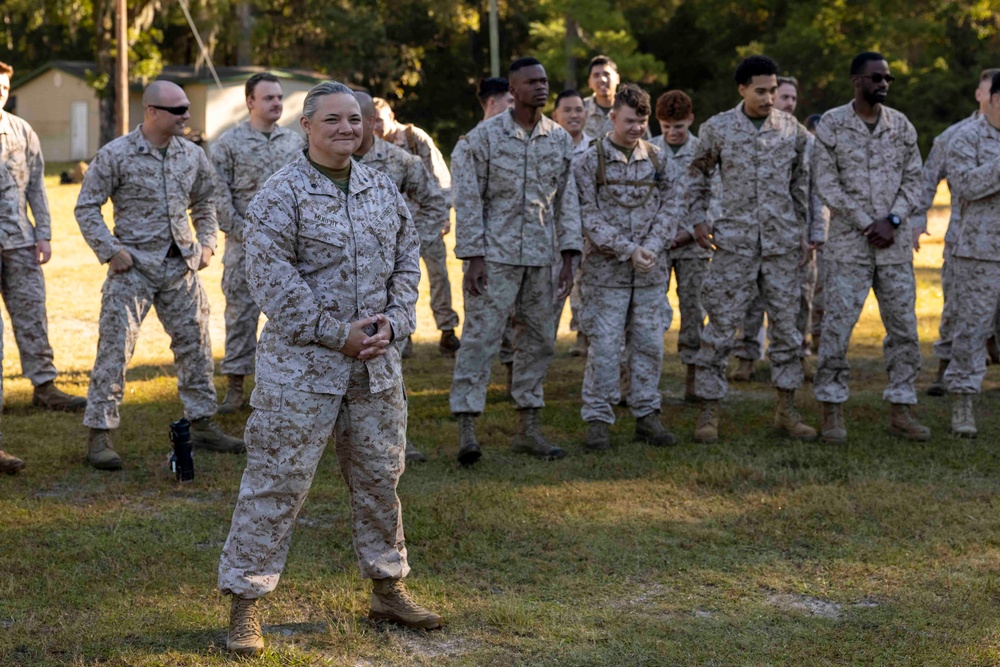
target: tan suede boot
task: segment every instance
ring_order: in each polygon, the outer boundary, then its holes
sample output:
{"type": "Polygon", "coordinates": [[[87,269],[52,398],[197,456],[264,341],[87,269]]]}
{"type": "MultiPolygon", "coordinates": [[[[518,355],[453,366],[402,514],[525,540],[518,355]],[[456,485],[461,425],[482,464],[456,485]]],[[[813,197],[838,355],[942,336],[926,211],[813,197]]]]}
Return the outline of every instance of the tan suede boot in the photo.
{"type": "Polygon", "coordinates": [[[926,394],[930,396],[944,396],[947,392],[944,380],[944,376],[949,364],[949,360],[941,359],[939,361],[939,365],[936,377],[933,383],[926,389],[926,394]]]}
{"type": "Polygon", "coordinates": [[[660,412],[658,411],[644,416],[637,419],[635,429],[634,439],[658,447],[662,447],[673,446],[677,444],[677,438],[664,427],[660,419],[660,412]]]}
{"type": "Polygon", "coordinates": [[[88,451],[87,460],[94,468],[102,470],[118,470],[122,468],[122,459],[113,448],[111,432],[105,429],[90,428],[88,436],[88,451]]]}
{"type": "Polygon", "coordinates": [[[430,611],[417,604],[406,589],[401,579],[374,579],[369,616],[373,621],[387,621],[411,628],[430,630],[439,629],[443,627],[444,622],[441,616],[430,611]]]}
{"type": "Polygon", "coordinates": [[[20,470],[24,468],[24,462],[20,459],[0,449],[0,473],[11,475],[17,474],[20,470]]]}
{"type": "Polygon", "coordinates": [[[696,429],[694,434],[694,438],[697,442],[704,443],[714,443],[718,441],[718,427],[719,423],[718,410],[718,401],[712,400],[704,400],[696,423],[696,429]]]}
{"type": "Polygon", "coordinates": [[[54,381],[48,381],[34,388],[32,400],[32,406],[54,411],[81,411],[86,409],[88,400],[84,397],[69,395],[55,386],[54,381]]]}
{"type": "Polygon", "coordinates": [[[459,443],[460,447],[457,458],[462,466],[470,466],[477,462],[481,456],[481,448],[477,440],[474,421],[475,415],[471,413],[458,413],[459,425],[459,443]]]}
{"type": "Polygon", "coordinates": [[[930,439],[931,433],[929,428],[921,424],[912,416],[909,405],[899,404],[891,404],[890,409],[890,425],[889,430],[891,434],[906,438],[910,440],[919,441],[926,441],[930,439]]]}
{"type": "Polygon", "coordinates": [[[782,434],[793,439],[810,441],[816,439],[817,435],[816,430],[803,422],[794,405],[794,390],[779,390],[774,419],[774,427],[782,434]]]}
{"type": "Polygon", "coordinates": [[[218,452],[239,453],[245,451],[245,443],[240,439],[225,434],[219,426],[208,416],[191,421],[190,431],[193,448],[218,452]]]}
{"type": "Polygon", "coordinates": [[[823,403],[823,422],[821,430],[821,437],[823,441],[829,444],[842,444],[846,442],[847,438],[847,431],[843,416],[842,404],[836,403],[823,403]]]}
{"type": "Polygon", "coordinates": [[[975,420],[972,394],[953,394],[952,416],[951,429],[952,433],[960,437],[975,438],[978,432],[976,427],[975,420]]]}
{"type": "Polygon", "coordinates": [[[461,345],[460,339],[456,335],[453,329],[451,330],[442,330],[439,342],[439,353],[446,358],[454,358],[461,345]]]}
{"type": "Polygon", "coordinates": [[[562,458],[566,455],[565,451],[549,442],[542,433],[538,425],[538,408],[533,408],[519,409],[520,423],[520,431],[513,439],[512,450],[516,453],[524,453],[548,460],[553,460],[562,458]]]}
{"type": "Polygon", "coordinates": [[[588,422],[588,427],[585,445],[586,449],[594,451],[606,451],[611,449],[609,430],[609,425],[605,422],[596,420],[588,422]]]}
{"type": "Polygon", "coordinates": [[[232,414],[241,410],[245,406],[244,383],[244,375],[227,375],[228,382],[227,391],[224,399],[217,409],[217,413],[222,414],[232,414]]]}
{"type": "Polygon", "coordinates": [[[231,602],[229,625],[227,640],[227,650],[236,654],[246,656],[260,655],[264,649],[264,644],[261,627],[259,606],[257,599],[248,599],[233,595],[231,602]]]}
{"type": "Polygon", "coordinates": [[[737,382],[750,382],[752,377],[753,369],[753,361],[746,359],[739,359],[738,367],[732,376],[732,381],[737,382]]]}

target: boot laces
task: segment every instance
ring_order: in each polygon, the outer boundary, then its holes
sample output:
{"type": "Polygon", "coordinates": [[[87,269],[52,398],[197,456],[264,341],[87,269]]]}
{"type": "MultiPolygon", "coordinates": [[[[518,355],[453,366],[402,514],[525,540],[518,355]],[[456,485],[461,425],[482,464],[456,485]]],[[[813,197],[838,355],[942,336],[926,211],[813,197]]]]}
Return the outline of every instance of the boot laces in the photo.
{"type": "Polygon", "coordinates": [[[233,634],[236,638],[241,639],[252,637],[256,638],[261,636],[259,619],[259,608],[255,600],[241,598],[237,600],[234,611],[234,621],[233,634]]]}
{"type": "Polygon", "coordinates": [[[711,402],[707,401],[703,403],[703,407],[698,419],[699,425],[707,424],[710,420],[714,418],[716,411],[716,405],[714,401],[711,402]]]}

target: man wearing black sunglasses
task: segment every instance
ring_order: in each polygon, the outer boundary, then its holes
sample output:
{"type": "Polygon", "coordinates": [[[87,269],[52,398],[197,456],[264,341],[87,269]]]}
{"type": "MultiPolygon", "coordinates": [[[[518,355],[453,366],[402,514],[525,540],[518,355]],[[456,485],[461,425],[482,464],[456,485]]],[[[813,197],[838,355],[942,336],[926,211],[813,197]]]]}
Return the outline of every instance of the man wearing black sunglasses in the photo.
{"type": "Polygon", "coordinates": [[[216,247],[217,225],[213,193],[214,172],[202,148],[182,139],[190,104],[182,88],[170,82],[156,81],[149,85],[143,95],[144,122],[127,135],[105,145],[94,158],[85,177],[74,213],[82,234],[101,262],[110,266],[102,292],[98,348],[90,383],[84,423],[89,429],[88,460],[96,469],[121,469],[123,461],[113,447],[111,431],[119,426],[119,407],[124,393],[125,370],[134,350],[141,323],[152,305],[170,339],[178,372],[178,388],[186,417],[191,421],[192,444],[205,450],[243,452],[244,442],[223,433],[211,419],[217,410],[208,322],[210,305],[197,272],[208,265],[216,247]],[[115,230],[110,232],[100,209],[110,197],[114,206],[115,230]],[[192,234],[188,210],[196,233],[192,234]]]}
{"type": "Polygon", "coordinates": [[[848,344],[870,289],[874,289],[887,335],[883,346],[889,381],[882,398],[891,403],[889,432],[913,440],[928,440],[931,432],[911,415],[910,406],[917,403],[915,384],[921,361],[915,310],[915,282],[908,217],[919,203],[921,184],[921,161],[915,128],[902,113],[883,105],[893,80],[887,60],[879,53],[867,52],[857,55],[850,68],[855,99],[826,113],[817,127],[813,160],[814,178],[818,193],[830,210],[829,232],[824,252],[827,263],[824,288],[825,310],[814,389],[817,400],[823,403],[822,440],[842,444],[848,438],[841,405],[848,399],[849,364],[847,360],[848,344]]]}

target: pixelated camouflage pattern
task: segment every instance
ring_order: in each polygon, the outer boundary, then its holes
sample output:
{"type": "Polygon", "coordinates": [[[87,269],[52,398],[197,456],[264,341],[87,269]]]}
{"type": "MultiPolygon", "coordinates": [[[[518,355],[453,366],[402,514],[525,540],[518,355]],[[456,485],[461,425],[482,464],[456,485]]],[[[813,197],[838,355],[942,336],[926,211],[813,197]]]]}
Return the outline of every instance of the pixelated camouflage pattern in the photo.
{"type": "Polygon", "coordinates": [[[127,249],[139,269],[153,271],[162,264],[171,246],[175,244],[192,270],[198,270],[203,246],[215,250],[218,227],[213,195],[214,172],[204,151],[193,143],[178,137],[170,138],[165,157],[144,138],[139,125],[134,131],[103,146],[92,161],[84,179],[75,210],[75,215],[83,236],[103,264],[123,248],[127,249]],[[110,231],[101,213],[101,207],[110,198],[114,205],[114,233],[110,231]],[[192,221],[197,235],[192,234],[192,221]]]}
{"type": "Polygon", "coordinates": [[[883,393],[883,400],[896,404],[917,404],[915,382],[920,370],[921,360],[915,311],[916,286],[912,263],[862,264],[855,261],[836,261],[827,255],[826,278],[824,289],[825,310],[819,352],[818,367],[814,380],[814,391],[817,401],[843,404],[848,398],[849,364],[846,356],[852,332],[860,316],[870,288],[874,291],[883,323],[887,334],[882,344],[888,375],[888,385],[883,393]]]}
{"type": "MultiPolygon", "coordinates": [[[[980,116],[978,109],[970,116],[950,126],[934,139],[932,147],[922,168],[922,186],[919,203],[910,221],[912,229],[926,231],[926,217],[933,204],[940,181],[948,179],[948,163],[947,158],[951,141],[959,130],[980,116]]],[[[961,219],[961,206],[959,197],[951,196],[950,217],[944,243],[950,244],[956,240],[961,219]]],[[[951,184],[949,180],[946,184],[951,195],[951,184]]]]}
{"type": "MultiPolygon", "coordinates": [[[[387,315],[396,339],[408,337],[415,328],[415,306],[419,276],[419,241],[406,204],[388,176],[357,162],[353,163],[347,196],[303,156],[275,173],[247,208],[245,238],[247,282],[254,299],[268,318],[258,343],[256,382],[286,386],[313,393],[343,394],[347,389],[353,360],[340,351],[348,337],[350,322],[381,313],[387,315]]],[[[383,356],[366,361],[372,392],[382,392],[402,383],[398,346],[392,345],[383,356]]]]}
{"type": "MultiPolygon", "coordinates": [[[[955,293],[957,319],[951,343],[951,359],[944,377],[949,391],[953,393],[976,394],[980,393],[986,370],[986,340],[994,334],[994,317],[1000,304],[1000,260],[985,260],[957,257],[950,260],[954,265],[954,277],[963,287],[955,293]]],[[[994,224],[1000,227],[1000,218],[995,218],[994,224]]],[[[967,228],[963,220],[963,235],[967,228]]],[[[996,226],[993,233],[997,233],[996,226]]]]}
{"type": "Polygon", "coordinates": [[[801,335],[795,325],[799,302],[798,253],[751,257],[719,248],[715,253],[702,286],[702,303],[708,312],[709,320],[702,333],[701,348],[696,358],[697,371],[695,391],[700,398],[719,401],[727,395],[726,366],[735,342],[735,336],[742,323],[748,307],[756,292],[760,291],[771,326],[771,342],[767,351],[771,362],[771,382],[774,387],[784,390],[795,390],[803,384],[803,371],[800,357],[801,335]]]}
{"type": "Polygon", "coordinates": [[[393,144],[420,158],[425,168],[433,177],[441,191],[447,199],[451,192],[452,184],[452,178],[442,154],[431,137],[423,130],[413,125],[406,125],[398,128],[393,138],[393,144]]]}
{"type": "Polygon", "coordinates": [[[88,403],[83,422],[85,426],[101,429],[116,429],[120,422],[119,409],[125,389],[126,369],[134,351],[141,325],[151,306],[155,306],[157,316],[170,339],[178,378],[178,387],[186,418],[193,420],[214,415],[217,408],[217,399],[213,381],[213,363],[209,330],[209,302],[199,276],[179,257],[165,259],[156,267],[134,267],[120,274],[109,273],[102,289],[102,301],[98,327],[99,335],[96,357],[88,389],[88,403]]]}
{"type": "Polygon", "coordinates": [[[22,373],[36,387],[57,378],[57,371],[54,365],[54,356],[48,334],[45,279],[42,267],[39,263],[34,246],[3,249],[0,270],[0,289],[11,320],[11,325],[19,353],[22,373]]]}
{"type": "Polygon", "coordinates": [[[712,179],[717,170],[721,179],[718,216],[713,223],[713,238],[716,248],[748,257],[767,257],[799,251],[801,240],[807,232],[809,168],[806,152],[808,131],[790,115],[773,108],[759,130],[745,114],[741,103],[736,108],[713,116],[700,127],[700,140],[687,170],[683,186],[685,207],[690,225],[711,221],[712,179]]]}
{"type": "Polygon", "coordinates": [[[832,262],[885,265],[913,262],[909,216],[919,204],[921,187],[921,161],[915,128],[901,112],[883,105],[878,124],[873,133],[857,115],[850,103],[826,112],[816,130],[816,142],[812,162],[815,186],[820,197],[829,208],[830,216],[828,236],[824,251],[832,262]],[[895,234],[896,242],[888,248],[878,249],[871,245],[862,232],[877,220],[891,214],[898,215],[902,222],[895,234]]]}
{"type": "Polygon", "coordinates": [[[641,141],[628,158],[606,138],[601,139],[605,158],[605,185],[598,185],[599,147],[596,143],[574,160],[573,171],[579,197],[580,213],[585,240],[580,279],[582,283],[607,287],[660,286],[664,289],[669,277],[669,247],[676,232],[680,204],[676,171],[668,166],[659,148],[641,141]],[[641,273],[633,267],[629,257],[641,245],[657,255],[656,267],[648,273],[641,273]]]}
{"type": "Polygon", "coordinates": [[[19,233],[11,229],[3,229],[6,233],[1,247],[11,249],[33,246],[37,240],[51,240],[51,220],[44,181],[44,161],[38,136],[26,121],[8,112],[0,110],[0,160],[4,163],[18,187],[18,211],[19,233]],[[34,225],[28,217],[28,206],[34,219],[34,225]]]}
{"type": "Polygon", "coordinates": [[[962,258],[989,261],[1000,261],[1000,130],[994,128],[984,117],[969,123],[957,132],[951,142],[947,161],[952,192],[961,200],[961,224],[954,245],[954,256],[962,258]]]}
{"type": "Polygon", "coordinates": [[[437,327],[441,330],[451,330],[457,328],[459,321],[458,316],[452,306],[451,287],[447,271],[447,252],[441,231],[448,222],[449,214],[445,196],[420,159],[404,150],[375,136],[370,150],[359,160],[364,164],[388,175],[404,197],[420,239],[420,253],[426,267],[430,286],[431,308],[437,327]]]}
{"type": "Polygon", "coordinates": [[[663,332],[669,325],[668,307],[662,286],[608,287],[584,282],[581,286],[581,329],[589,338],[589,347],[583,380],[581,416],[584,421],[600,421],[612,424],[616,421],[613,408],[620,401],[620,382],[623,353],[627,360],[628,390],[628,404],[635,417],[641,417],[659,410],[662,404],[659,389],[664,348],[663,332]],[[621,343],[625,332],[625,346],[621,343]]]}
{"type": "Polygon", "coordinates": [[[250,292],[246,277],[245,254],[241,243],[234,234],[226,237],[222,260],[223,266],[221,288],[226,300],[224,313],[225,325],[225,352],[220,367],[221,373],[225,375],[241,375],[245,376],[254,374],[258,327],[261,312],[250,292]]]}
{"type": "Polygon", "coordinates": [[[288,386],[257,384],[249,402],[255,408],[247,423],[245,438],[248,458],[228,536],[220,559],[218,585],[221,592],[256,599],[273,591],[284,568],[293,529],[328,441],[335,432],[335,447],[341,473],[349,490],[353,543],[363,578],[403,578],[409,573],[400,502],[396,490],[404,465],[406,410],[401,383],[376,393],[369,385],[368,366],[354,359],[349,365],[349,380],[343,394],[310,393],[288,386]]]}
{"type": "Polygon", "coordinates": [[[511,395],[518,409],[544,407],[543,382],[554,354],[555,324],[554,312],[555,296],[550,266],[516,266],[486,260],[489,285],[484,294],[477,296],[465,293],[465,321],[463,326],[462,345],[457,354],[450,395],[450,406],[453,413],[482,413],[485,409],[487,389],[493,358],[498,354],[506,322],[514,311],[512,346],[513,379],[511,395]]]}
{"type": "MultiPolygon", "coordinates": [[[[758,293],[751,303],[742,326],[742,334],[738,339],[734,353],[735,358],[755,361],[761,358],[762,353],[759,332],[764,322],[764,307],[763,300],[758,293]]],[[[811,321],[813,306],[813,299],[817,278],[817,266],[814,260],[801,267],[797,267],[799,278],[799,307],[796,317],[796,326],[805,342],[811,330],[811,321]]]]}
{"type": "Polygon", "coordinates": [[[952,359],[953,339],[958,318],[957,306],[958,302],[957,291],[958,283],[955,273],[956,259],[954,255],[954,242],[950,243],[946,242],[942,258],[942,264],[940,270],[940,279],[943,298],[943,304],[939,324],[939,339],[934,342],[932,347],[934,356],[942,360],[948,360],[952,359]]]}
{"type": "MultiPolygon", "coordinates": [[[[678,207],[678,211],[683,219],[678,220],[678,230],[684,229],[693,234],[693,225],[687,220],[686,209],[683,203],[683,184],[689,164],[699,144],[699,139],[695,134],[689,133],[687,142],[675,153],[666,143],[662,134],[654,138],[649,142],[661,150],[661,154],[674,172],[678,181],[677,192],[682,202],[678,207]]],[[[670,249],[670,259],[710,258],[712,254],[711,248],[704,248],[696,242],[692,242],[680,247],[670,249]]],[[[721,187],[721,179],[715,174],[712,184],[712,197],[710,208],[709,221],[718,216],[719,198],[721,187]]]]}
{"type": "Polygon", "coordinates": [[[483,257],[493,262],[523,266],[552,267],[562,251],[582,252],[583,241],[577,191],[571,168],[574,149],[570,135],[544,115],[530,134],[515,122],[511,112],[506,112],[481,123],[465,136],[463,150],[456,151],[458,160],[453,163],[456,216],[456,256],[461,259],[483,257]]]}
{"type": "Polygon", "coordinates": [[[702,285],[709,268],[709,258],[674,258],[672,250],[670,263],[676,282],[680,316],[680,326],[678,336],[678,352],[682,363],[687,365],[694,364],[701,345],[701,335],[704,328],[706,313],[701,301],[702,285]]]}

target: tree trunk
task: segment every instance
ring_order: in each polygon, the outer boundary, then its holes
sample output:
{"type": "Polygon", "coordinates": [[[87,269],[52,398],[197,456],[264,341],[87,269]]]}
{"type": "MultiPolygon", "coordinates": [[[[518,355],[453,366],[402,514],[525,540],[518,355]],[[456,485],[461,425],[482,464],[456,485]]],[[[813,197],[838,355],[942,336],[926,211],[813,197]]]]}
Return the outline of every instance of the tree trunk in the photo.
{"type": "Polygon", "coordinates": [[[116,138],[114,81],[115,77],[115,59],[112,50],[114,43],[114,22],[115,0],[95,0],[94,5],[96,72],[98,85],[103,87],[97,89],[99,102],[100,138],[99,142],[101,146],[116,138]]]}
{"type": "Polygon", "coordinates": [[[574,55],[574,48],[577,37],[578,30],[578,26],[575,20],[571,16],[566,15],[564,20],[565,24],[565,34],[564,45],[565,63],[564,90],[577,89],[577,82],[576,59],[574,55]]]}
{"type": "Polygon", "coordinates": [[[239,23],[239,39],[237,49],[237,66],[247,66],[252,64],[251,58],[252,34],[253,20],[251,12],[251,8],[249,0],[239,0],[236,9],[237,18],[239,23]]]}

